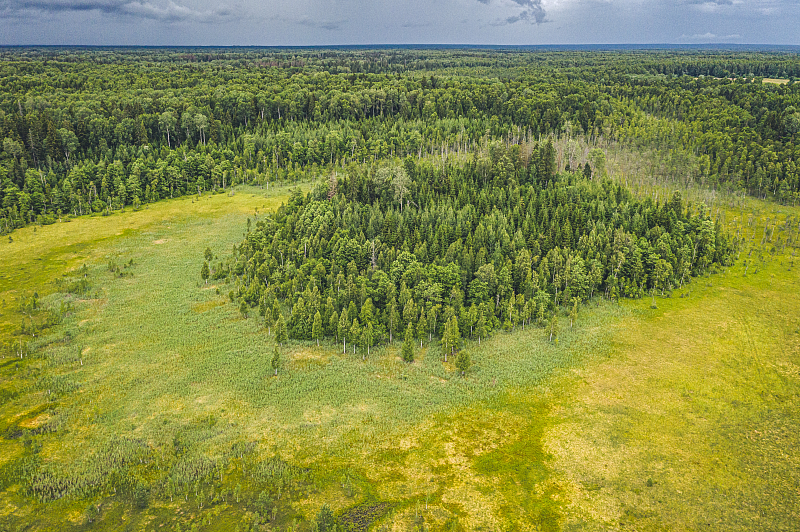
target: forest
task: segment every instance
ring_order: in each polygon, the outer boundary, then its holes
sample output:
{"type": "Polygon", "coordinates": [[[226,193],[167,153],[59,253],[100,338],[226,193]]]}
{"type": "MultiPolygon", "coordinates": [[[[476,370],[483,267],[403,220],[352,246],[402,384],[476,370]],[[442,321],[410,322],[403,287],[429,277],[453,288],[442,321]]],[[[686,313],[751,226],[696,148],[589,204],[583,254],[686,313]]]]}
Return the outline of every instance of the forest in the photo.
{"type": "Polygon", "coordinates": [[[583,136],[657,148],[684,179],[795,204],[799,186],[795,140],[800,129],[800,113],[794,56],[786,53],[680,52],[556,52],[425,50],[358,51],[336,50],[247,51],[137,50],[4,49],[0,56],[0,135],[3,139],[0,197],[4,233],[31,222],[49,223],[61,216],[113,211],[170,197],[222,189],[237,183],[295,182],[353,162],[371,164],[384,158],[471,152],[495,139],[513,145],[553,137],[583,136]],[[786,78],[784,84],[764,83],[765,75],[786,78]]]}
{"type": "Polygon", "coordinates": [[[730,264],[735,246],[701,206],[697,212],[684,205],[678,192],[661,205],[635,200],[625,187],[597,178],[593,182],[588,162],[584,172],[553,174],[554,158],[552,144],[546,144],[525,165],[515,151],[496,144],[489,149],[494,164],[483,172],[474,164],[439,169],[407,158],[404,166],[383,166],[373,176],[351,171],[344,180],[332,179],[305,196],[295,189],[287,205],[254,225],[228,262],[200,268],[203,278],[224,279],[233,275],[237,282],[229,297],[241,296],[243,315],[256,305],[268,328],[275,324],[277,334],[303,340],[333,338],[364,350],[405,330],[406,337],[428,341],[441,335],[445,357],[458,347],[461,336],[480,339],[496,328],[510,329],[533,322],[555,328],[554,309],[571,305],[573,320],[578,305],[601,293],[609,298],[636,297],[681,286],[691,277],[730,264]],[[288,302],[290,317],[285,322],[279,301],[288,302]]]}
{"type": "Polygon", "coordinates": [[[170,530],[318,532],[616,529],[788,530],[796,517],[800,463],[787,453],[800,433],[796,254],[800,243],[800,57],[790,50],[702,49],[557,50],[514,48],[124,48],[0,47],[0,530],[170,530]]]}

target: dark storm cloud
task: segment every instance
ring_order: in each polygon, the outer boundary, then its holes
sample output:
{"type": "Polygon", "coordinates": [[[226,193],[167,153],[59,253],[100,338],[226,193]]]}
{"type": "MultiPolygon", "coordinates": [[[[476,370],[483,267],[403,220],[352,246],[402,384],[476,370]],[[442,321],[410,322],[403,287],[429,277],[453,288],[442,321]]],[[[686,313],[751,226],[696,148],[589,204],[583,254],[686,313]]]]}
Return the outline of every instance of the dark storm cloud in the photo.
{"type": "Polygon", "coordinates": [[[202,22],[216,22],[230,19],[234,17],[234,12],[225,6],[218,6],[213,9],[205,10],[197,10],[176,3],[170,0],[158,4],[147,1],[131,0],[14,0],[4,3],[5,11],[22,17],[25,13],[36,12],[57,15],[68,12],[76,12],[95,11],[113,17],[118,17],[146,19],[164,22],[179,22],[183,21],[202,22]]]}
{"type": "Polygon", "coordinates": [[[795,44],[800,42],[800,0],[265,0],[0,0],[0,44],[107,44],[186,45],[325,45],[348,44],[553,44],[701,42],[767,42],[777,44],[795,44]]]}

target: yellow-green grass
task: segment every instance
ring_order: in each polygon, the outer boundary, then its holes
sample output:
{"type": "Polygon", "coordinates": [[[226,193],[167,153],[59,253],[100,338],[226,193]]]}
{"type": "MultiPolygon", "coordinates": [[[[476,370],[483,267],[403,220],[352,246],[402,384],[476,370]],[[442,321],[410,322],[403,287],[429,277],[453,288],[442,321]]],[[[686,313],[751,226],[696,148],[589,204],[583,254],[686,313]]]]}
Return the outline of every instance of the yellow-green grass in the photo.
{"type": "MultiPolygon", "coordinates": [[[[81,386],[49,403],[46,388],[36,384],[0,407],[0,427],[33,428],[61,415],[69,428],[40,438],[45,463],[70,466],[87,459],[114,436],[142,439],[167,463],[174,437],[191,439],[194,452],[216,459],[240,441],[255,442],[254,461],[278,455],[290,463],[312,469],[312,482],[280,499],[275,525],[281,529],[313,516],[324,502],[340,513],[387,501],[392,505],[377,517],[375,529],[406,531],[424,521],[427,529],[495,530],[630,529],[644,530],[783,529],[797,517],[797,460],[791,452],[798,442],[798,280],[787,255],[751,267],[746,278],[741,263],[721,274],[697,280],[650,309],[650,299],[584,308],[573,330],[564,322],[558,344],[547,342],[542,329],[530,328],[467,346],[475,363],[464,379],[440,360],[436,346],[419,349],[413,366],[400,362],[397,346],[375,349],[366,361],[333,345],[292,344],[285,349],[278,378],[269,376],[272,341],[255,318],[243,319],[225,295],[234,285],[201,285],[198,272],[206,245],[222,257],[241,239],[246,216],[280,202],[254,190],[255,195],[217,196],[152,205],[146,210],[14,233],[15,243],[48,242],[47,233],[82,223],[97,223],[99,234],[88,228],[55,250],[44,245],[18,261],[29,272],[36,271],[35,252],[64,262],[43,274],[20,273],[24,290],[51,291],[50,278],[87,262],[93,295],[48,336],[53,341],[70,332],[69,342],[55,341],[21,365],[20,373],[41,370],[40,375],[9,373],[11,365],[0,369],[15,382],[33,383],[41,376],[68,379],[81,386]],[[135,260],[120,279],[104,266],[110,259],[120,264],[135,260]],[[100,229],[104,222],[118,222],[118,229],[100,229]]],[[[0,525],[32,524],[33,529],[85,528],[87,502],[103,504],[95,529],[117,529],[120,523],[146,531],[194,523],[202,530],[229,530],[253,514],[252,496],[199,509],[194,497],[154,497],[147,509],[135,509],[125,497],[107,493],[40,504],[22,497],[18,483],[0,495],[0,525]]],[[[27,452],[18,438],[0,440],[0,470],[27,452]]],[[[236,459],[224,470],[225,484],[255,489],[236,459]]],[[[753,202],[762,211],[754,220],[775,219],[768,205],[753,202]]],[[[727,221],[748,220],[748,213],[727,212],[727,221]]],[[[780,217],[799,212],[784,208],[780,217]]]]}
{"type": "MultiPolygon", "coordinates": [[[[57,290],[54,280],[84,264],[89,265],[93,287],[88,300],[72,301],[78,311],[62,325],[44,333],[62,337],[66,330],[80,338],[92,338],[93,323],[103,318],[109,295],[101,284],[111,281],[112,273],[106,278],[96,277],[95,272],[110,259],[122,261],[117,252],[128,249],[129,241],[136,239],[138,247],[125,260],[156,257],[158,248],[179,245],[183,236],[180,232],[170,233],[173,227],[201,229],[210,219],[223,226],[236,227],[240,237],[246,217],[277,207],[288,195],[287,188],[266,192],[258,188],[240,187],[234,194],[218,194],[169,200],[150,205],[137,212],[130,211],[109,216],[85,216],[43,227],[29,227],[13,232],[11,238],[0,241],[0,347],[4,347],[0,364],[0,432],[5,436],[21,430],[34,430],[70,409],[64,409],[49,401],[48,391],[35,384],[45,377],[56,377],[78,373],[100,380],[103,374],[94,369],[89,361],[105,353],[114,372],[121,368],[114,357],[113,343],[97,347],[91,340],[81,344],[59,342],[47,351],[48,357],[18,360],[8,348],[21,339],[15,332],[27,317],[17,309],[20,298],[38,292],[46,306],[49,302],[47,294],[57,290]],[[162,231],[171,238],[153,236],[162,231]]],[[[46,460],[59,458],[69,462],[82,452],[73,442],[85,440],[91,444],[96,441],[92,424],[72,421],[70,426],[72,438],[62,442],[60,438],[50,438],[41,451],[46,460]]],[[[0,439],[0,470],[21,456],[24,448],[20,437],[0,439]]],[[[11,504],[0,495],[0,516],[20,510],[36,511],[23,505],[11,504]]],[[[84,401],[85,396],[83,390],[74,400],[97,412],[100,396],[84,401]]],[[[57,523],[64,513],[55,511],[52,522],[57,523]]],[[[203,247],[191,252],[202,260],[203,247]]],[[[111,390],[114,383],[102,383],[102,389],[111,390]]],[[[153,291],[143,292],[140,296],[154,298],[153,291]]],[[[136,323],[136,309],[132,308],[131,320],[136,323]]],[[[107,393],[119,395],[121,390],[113,390],[107,393]]],[[[212,245],[213,236],[208,236],[208,243],[212,245]]],[[[191,270],[197,269],[194,259],[191,270]]],[[[153,287],[156,292],[159,288],[156,282],[153,287]]],[[[9,491],[16,493],[18,485],[9,491]]]]}
{"type": "MultiPolygon", "coordinates": [[[[756,260],[745,277],[742,261],[720,274],[698,280],[667,298],[657,298],[658,309],[650,309],[650,300],[624,302],[633,315],[615,324],[610,358],[575,370],[554,384],[553,411],[557,423],[545,433],[545,449],[552,454],[554,474],[562,479],[567,503],[562,524],[566,529],[599,530],[792,530],[800,517],[800,407],[800,282],[790,251],[772,258],[768,252],[776,242],[765,243],[765,261],[756,260]]],[[[758,250],[765,221],[794,215],[796,228],[798,210],[751,202],[759,210],[727,212],[733,226],[752,217],[756,240],[744,244],[742,260],[753,246],[758,250]]]]}
{"type": "MultiPolygon", "coordinates": [[[[49,423],[62,426],[56,433],[37,436],[44,469],[66,478],[103,467],[99,455],[120,438],[144,443],[149,450],[146,460],[168,466],[178,460],[172,451],[175,438],[189,441],[192,453],[214,460],[228,458],[232,444],[255,442],[251,458],[258,461],[277,454],[291,463],[314,469],[313,484],[281,502],[278,522],[312,517],[325,501],[338,511],[368,499],[392,502],[391,522],[403,522],[426,496],[431,521],[494,526],[509,520],[522,530],[538,522],[552,529],[558,520],[557,502],[544,495],[524,505],[528,512],[502,517],[528,489],[549,481],[540,444],[529,453],[503,452],[503,445],[525,450],[529,438],[540,439],[547,407],[535,406],[543,416],[530,420],[525,396],[555,370],[570,365],[602,345],[603,324],[621,312],[612,304],[587,314],[582,327],[564,331],[558,344],[547,342],[541,328],[501,334],[479,346],[469,345],[475,364],[463,380],[450,363],[444,364],[435,345],[418,350],[415,364],[401,363],[397,346],[374,349],[366,361],[333,345],[294,344],[283,350],[283,364],[276,379],[268,365],[274,341],[255,318],[243,319],[226,294],[234,285],[202,284],[198,275],[205,247],[222,257],[242,238],[246,218],[257,207],[274,206],[258,193],[254,198],[213,196],[104,218],[76,220],[17,234],[14,243],[30,252],[19,260],[17,279],[28,279],[25,290],[53,291],[51,277],[86,263],[91,287],[88,300],[58,295],[44,304],[68,300],[77,308],[65,321],[32,343],[41,346],[33,357],[3,368],[18,393],[0,407],[0,432],[17,436],[2,440],[2,464],[18,468],[26,451],[20,433],[49,423]],[[66,261],[46,274],[34,275],[37,254],[66,261]],[[75,227],[72,240],[49,249],[43,243],[54,241],[64,226],[75,227]],[[107,263],[126,264],[123,278],[108,270],[107,263]],[[533,458],[538,462],[530,474],[516,472],[533,458]],[[473,471],[470,463],[489,453],[473,471]],[[103,222],[117,222],[117,227],[101,227],[103,222]],[[70,256],[81,245],[82,255],[70,256]],[[509,407],[509,397],[520,406],[509,407]],[[498,462],[491,453],[504,454],[498,462]]],[[[112,526],[122,515],[130,522],[163,524],[180,515],[222,529],[251,510],[253,493],[247,493],[247,505],[220,504],[200,510],[193,495],[167,503],[161,493],[146,511],[134,510],[126,498],[101,490],[86,498],[75,496],[39,505],[22,496],[23,480],[16,480],[0,498],[0,524],[31,521],[37,529],[58,528],[67,516],[75,526],[85,525],[87,503],[102,504],[99,526],[112,526]]],[[[229,488],[240,482],[254,491],[239,460],[230,460],[224,472],[229,488]]],[[[153,480],[160,474],[144,465],[133,472],[153,480]]]]}
{"type": "Polygon", "coordinates": [[[763,81],[763,83],[780,84],[778,85],[784,84],[788,84],[790,80],[789,79],[775,78],[765,78],[761,81],[763,81]]]}
{"type": "Polygon", "coordinates": [[[4,338],[18,326],[14,309],[20,295],[31,295],[34,290],[52,290],[54,279],[84,263],[93,264],[105,257],[109,245],[123,237],[138,231],[152,229],[155,225],[169,229],[171,223],[185,222],[189,217],[215,218],[225,214],[253,214],[255,210],[271,209],[280,204],[279,197],[288,196],[284,188],[269,194],[258,188],[241,187],[236,194],[207,194],[201,197],[185,197],[148,204],[139,212],[127,211],[109,216],[95,215],[79,217],[43,227],[33,225],[18,230],[0,241],[0,298],[2,302],[0,309],[0,334],[4,338]]]}

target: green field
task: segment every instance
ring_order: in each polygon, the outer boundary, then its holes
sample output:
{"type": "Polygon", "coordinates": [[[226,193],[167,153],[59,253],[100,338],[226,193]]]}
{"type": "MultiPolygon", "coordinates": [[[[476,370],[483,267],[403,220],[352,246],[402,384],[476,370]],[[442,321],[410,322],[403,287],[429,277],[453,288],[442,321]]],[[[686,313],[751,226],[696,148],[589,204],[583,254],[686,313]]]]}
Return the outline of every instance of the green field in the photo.
{"type": "Polygon", "coordinates": [[[174,529],[219,530],[307,530],[323,503],[329,505],[342,523],[379,530],[698,530],[787,530],[800,518],[798,446],[800,374],[800,286],[790,247],[769,253],[783,234],[777,226],[771,242],[759,243],[765,225],[800,213],[758,202],[726,213],[730,227],[759,235],[742,249],[742,259],[755,246],[746,277],[742,260],[722,273],[698,279],[650,308],[650,298],[618,303],[598,301],[583,309],[573,329],[564,316],[558,341],[550,344],[543,329],[530,327],[467,346],[475,363],[464,378],[441,360],[437,344],[423,347],[410,367],[399,360],[399,344],[373,350],[366,360],[331,344],[292,343],[284,351],[277,378],[269,364],[274,342],[256,315],[245,319],[227,297],[233,284],[202,284],[199,272],[206,246],[222,258],[241,240],[247,218],[278,206],[289,191],[242,188],[234,195],[208,195],[153,204],[143,210],[22,229],[0,244],[3,357],[0,390],[0,529],[53,530],[75,529],[142,530],[174,529]],[[63,321],[35,336],[21,359],[16,356],[14,331],[27,322],[42,320],[46,310],[20,312],[20,301],[38,291],[41,307],[63,314],[63,321]],[[118,474],[135,480],[116,493],[105,480],[118,474]],[[89,288],[77,296],[62,289],[84,277],[89,288]],[[47,495],[54,485],[64,496],[47,495]]]}

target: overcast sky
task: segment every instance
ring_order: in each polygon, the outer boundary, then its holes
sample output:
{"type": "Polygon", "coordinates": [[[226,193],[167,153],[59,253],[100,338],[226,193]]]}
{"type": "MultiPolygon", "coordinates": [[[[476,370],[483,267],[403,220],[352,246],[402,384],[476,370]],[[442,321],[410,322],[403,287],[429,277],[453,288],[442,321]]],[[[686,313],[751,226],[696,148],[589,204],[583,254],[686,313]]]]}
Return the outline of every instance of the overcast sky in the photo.
{"type": "Polygon", "coordinates": [[[800,0],[360,0],[0,0],[0,44],[179,45],[315,45],[338,44],[495,44],[694,43],[800,44],[800,0]]]}

